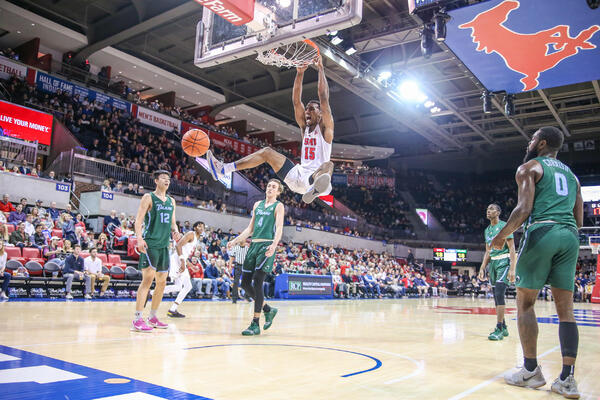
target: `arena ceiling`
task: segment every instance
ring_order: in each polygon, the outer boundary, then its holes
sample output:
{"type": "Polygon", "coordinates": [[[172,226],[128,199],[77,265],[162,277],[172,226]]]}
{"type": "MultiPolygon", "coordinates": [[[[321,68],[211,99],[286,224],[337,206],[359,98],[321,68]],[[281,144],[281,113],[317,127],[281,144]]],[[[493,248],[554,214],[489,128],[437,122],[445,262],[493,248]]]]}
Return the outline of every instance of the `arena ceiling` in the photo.
{"type": "MultiPolygon", "coordinates": [[[[493,98],[493,113],[483,114],[481,97],[482,88],[473,76],[444,45],[435,45],[432,57],[426,60],[420,53],[420,21],[407,14],[407,0],[364,0],[363,23],[348,30],[358,52],[351,57],[335,50],[352,68],[345,68],[328,58],[324,58],[331,89],[331,103],[336,123],[336,141],[353,144],[389,147],[395,148],[397,157],[443,152],[474,152],[482,155],[518,148],[521,152],[525,143],[535,130],[544,125],[558,126],[569,135],[569,141],[598,137],[600,118],[600,87],[596,81],[518,94],[515,101],[516,115],[511,118],[505,115],[500,96],[493,98]],[[360,76],[375,75],[383,68],[397,70],[419,81],[428,94],[443,110],[435,115],[392,101],[383,91],[360,76]]],[[[224,94],[226,102],[216,107],[221,110],[235,105],[246,104],[289,123],[295,122],[290,98],[295,71],[268,67],[250,58],[200,70],[193,63],[196,24],[202,17],[202,7],[188,0],[9,0],[13,3],[87,36],[89,45],[76,50],[79,58],[84,58],[105,47],[110,46],[224,94]]],[[[316,98],[316,71],[310,71],[305,78],[305,98],[316,98]]],[[[319,38],[319,43],[330,47],[326,38],[319,38]]]]}

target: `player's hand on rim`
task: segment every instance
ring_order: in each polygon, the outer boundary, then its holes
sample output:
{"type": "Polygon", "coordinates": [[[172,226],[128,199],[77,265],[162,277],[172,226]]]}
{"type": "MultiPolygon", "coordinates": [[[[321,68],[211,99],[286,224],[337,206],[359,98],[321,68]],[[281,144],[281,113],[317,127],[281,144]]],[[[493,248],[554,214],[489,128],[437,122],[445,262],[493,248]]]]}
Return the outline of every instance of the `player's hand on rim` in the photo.
{"type": "Polygon", "coordinates": [[[302,73],[304,73],[308,68],[310,64],[305,64],[307,65],[303,65],[296,67],[297,71],[297,72],[302,73]]]}

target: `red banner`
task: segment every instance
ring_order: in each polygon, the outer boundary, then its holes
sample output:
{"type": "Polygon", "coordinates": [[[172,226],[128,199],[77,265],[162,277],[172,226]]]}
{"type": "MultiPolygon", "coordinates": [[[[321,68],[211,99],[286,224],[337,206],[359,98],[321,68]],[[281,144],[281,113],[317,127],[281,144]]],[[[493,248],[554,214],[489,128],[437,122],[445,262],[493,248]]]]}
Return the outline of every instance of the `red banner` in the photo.
{"type": "Polygon", "coordinates": [[[212,145],[223,149],[227,149],[244,156],[251,154],[259,150],[259,147],[253,145],[206,129],[183,121],[181,125],[181,132],[184,133],[191,129],[199,129],[208,133],[212,145]]]}
{"type": "Polygon", "coordinates": [[[52,115],[41,112],[28,108],[16,105],[8,102],[0,101],[0,127],[1,135],[25,140],[33,142],[38,141],[39,144],[47,145],[51,145],[53,119],[52,115]]]}
{"type": "Polygon", "coordinates": [[[229,22],[237,26],[240,26],[252,21],[254,18],[254,12],[255,0],[194,0],[197,2],[229,22]]]}
{"type": "Polygon", "coordinates": [[[395,177],[388,177],[367,175],[347,174],[347,182],[348,186],[362,186],[370,188],[380,188],[386,186],[393,189],[395,186],[395,177]]]}

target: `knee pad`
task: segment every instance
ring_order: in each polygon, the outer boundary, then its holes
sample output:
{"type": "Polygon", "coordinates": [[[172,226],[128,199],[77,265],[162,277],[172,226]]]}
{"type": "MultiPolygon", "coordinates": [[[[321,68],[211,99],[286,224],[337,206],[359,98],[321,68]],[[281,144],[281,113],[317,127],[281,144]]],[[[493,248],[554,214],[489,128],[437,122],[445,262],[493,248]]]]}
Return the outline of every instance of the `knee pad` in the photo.
{"type": "Polygon", "coordinates": [[[495,286],[494,287],[494,298],[496,306],[501,306],[505,305],[505,294],[507,286],[504,282],[496,282],[495,286]]]}

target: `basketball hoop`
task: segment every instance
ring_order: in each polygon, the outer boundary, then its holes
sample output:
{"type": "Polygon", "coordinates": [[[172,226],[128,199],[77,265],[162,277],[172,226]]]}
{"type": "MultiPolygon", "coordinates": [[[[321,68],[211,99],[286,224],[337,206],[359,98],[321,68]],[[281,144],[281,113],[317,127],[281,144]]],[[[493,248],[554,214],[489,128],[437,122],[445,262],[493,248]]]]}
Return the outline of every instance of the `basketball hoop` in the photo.
{"type": "Polygon", "coordinates": [[[256,59],[266,65],[276,66],[280,68],[284,67],[287,68],[302,67],[307,66],[313,63],[315,59],[320,53],[318,46],[308,38],[304,40],[264,51],[259,53],[256,59]]]}
{"type": "Polygon", "coordinates": [[[593,254],[597,255],[599,251],[600,243],[600,236],[589,236],[588,240],[592,253],[593,254]]]}

